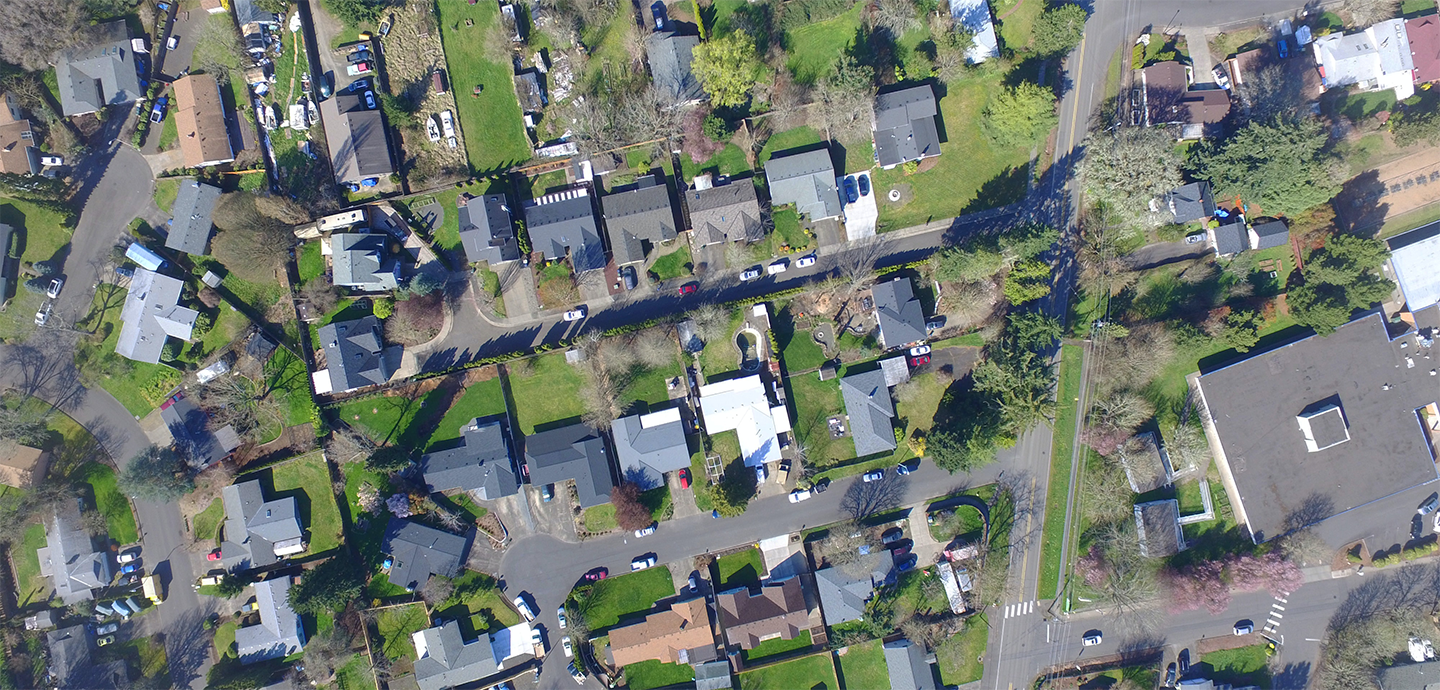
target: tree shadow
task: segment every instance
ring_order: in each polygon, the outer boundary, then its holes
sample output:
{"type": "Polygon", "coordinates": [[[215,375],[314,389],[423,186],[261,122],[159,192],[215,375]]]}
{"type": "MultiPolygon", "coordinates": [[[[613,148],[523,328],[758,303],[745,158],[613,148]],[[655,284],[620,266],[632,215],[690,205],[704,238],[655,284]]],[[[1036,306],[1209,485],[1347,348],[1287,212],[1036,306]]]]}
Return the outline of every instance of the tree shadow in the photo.
{"type": "Polygon", "coordinates": [[[997,208],[1022,201],[1026,196],[1028,176],[1028,165],[1018,167],[1009,167],[980,186],[974,198],[961,210],[961,215],[997,208]]]}
{"type": "Polygon", "coordinates": [[[1400,192],[1407,188],[1403,181],[1388,185],[1379,179],[1379,171],[1368,170],[1344,183],[1341,190],[1331,202],[1336,214],[1336,223],[1342,231],[1354,234],[1368,234],[1383,224],[1390,206],[1381,200],[1388,194],[1400,192]]]}

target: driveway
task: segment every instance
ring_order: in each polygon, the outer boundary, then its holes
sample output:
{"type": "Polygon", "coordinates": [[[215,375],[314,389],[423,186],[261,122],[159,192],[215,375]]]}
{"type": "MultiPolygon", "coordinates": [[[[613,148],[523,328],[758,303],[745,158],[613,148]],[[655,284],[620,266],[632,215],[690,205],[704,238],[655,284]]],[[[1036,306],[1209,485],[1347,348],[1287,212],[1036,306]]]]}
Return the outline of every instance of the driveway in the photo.
{"type": "Polygon", "coordinates": [[[207,12],[199,10],[193,11],[178,11],[169,35],[177,38],[177,44],[174,50],[165,49],[161,69],[161,73],[165,81],[172,81],[191,68],[194,49],[211,15],[207,12]]]}
{"type": "MultiPolygon", "coordinates": [[[[853,204],[844,204],[843,210],[847,240],[852,241],[875,237],[878,213],[873,184],[870,181],[870,175],[868,171],[849,176],[857,179],[857,185],[870,192],[862,196],[853,204]],[[860,185],[860,178],[864,178],[866,184],[860,185]]],[[[837,181],[843,198],[844,192],[843,181],[837,181]]]]}

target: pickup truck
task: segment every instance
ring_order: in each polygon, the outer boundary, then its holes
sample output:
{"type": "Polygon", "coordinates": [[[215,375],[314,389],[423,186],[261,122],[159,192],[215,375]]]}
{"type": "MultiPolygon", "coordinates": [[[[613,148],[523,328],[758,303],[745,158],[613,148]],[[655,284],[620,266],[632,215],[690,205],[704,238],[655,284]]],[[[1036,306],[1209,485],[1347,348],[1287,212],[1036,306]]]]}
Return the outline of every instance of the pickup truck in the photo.
{"type": "Polygon", "coordinates": [[[358,76],[372,72],[372,63],[368,62],[361,62],[356,64],[347,65],[346,70],[347,74],[351,76],[358,76]]]}
{"type": "Polygon", "coordinates": [[[156,101],[151,111],[150,117],[150,121],[157,124],[163,121],[165,114],[165,110],[167,103],[167,97],[159,97],[156,101]]]}

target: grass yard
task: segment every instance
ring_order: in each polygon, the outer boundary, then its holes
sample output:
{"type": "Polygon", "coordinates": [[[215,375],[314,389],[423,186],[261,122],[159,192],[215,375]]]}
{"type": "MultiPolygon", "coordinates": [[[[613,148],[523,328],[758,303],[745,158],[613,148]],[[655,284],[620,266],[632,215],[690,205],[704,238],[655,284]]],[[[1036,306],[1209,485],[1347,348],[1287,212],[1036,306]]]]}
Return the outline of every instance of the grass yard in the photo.
{"type": "Polygon", "coordinates": [[[835,674],[835,668],[829,652],[825,652],[774,665],[739,673],[740,690],[793,690],[799,688],[807,688],[811,690],[838,690],[839,684],[835,674]]]}
{"type": "MultiPolygon", "coordinates": [[[[71,229],[66,227],[66,220],[63,214],[23,200],[0,198],[0,222],[9,225],[17,231],[15,237],[15,252],[23,263],[50,260],[67,248],[71,238],[71,229]]],[[[0,313],[0,339],[22,339],[34,332],[33,316],[45,299],[42,295],[32,294],[19,285],[21,281],[18,277],[13,300],[4,313],[0,313]]],[[[9,248],[0,248],[1,255],[9,248]]],[[[0,295],[1,302],[7,295],[0,295]]]]}
{"type": "Polygon", "coordinates": [[[743,310],[736,309],[732,312],[725,337],[706,342],[699,359],[703,375],[708,380],[723,374],[739,370],[739,352],[735,344],[733,335],[740,326],[744,319],[743,310]]]}
{"type": "Polygon", "coordinates": [[[451,186],[435,192],[394,202],[402,213],[418,224],[420,220],[414,215],[422,205],[427,205],[432,199],[441,206],[443,217],[441,225],[433,231],[433,245],[438,249],[457,252],[461,250],[459,231],[457,199],[460,195],[466,193],[479,196],[493,192],[509,192],[508,187],[503,180],[486,180],[458,187],[451,186]]]}
{"type": "Polygon", "coordinates": [[[428,627],[429,623],[424,604],[416,604],[392,607],[381,610],[377,616],[376,625],[380,635],[379,650],[391,661],[403,659],[414,660],[414,647],[411,635],[428,627]]]}
{"type": "Polygon", "coordinates": [[[799,83],[814,84],[831,69],[833,62],[853,46],[861,24],[861,14],[865,7],[864,3],[857,3],[843,14],[828,20],[811,24],[786,34],[782,40],[788,55],[787,65],[799,83]]]}
{"type": "Polygon", "coordinates": [[[174,114],[174,109],[171,108],[166,110],[166,116],[161,127],[160,136],[158,143],[158,150],[165,151],[172,147],[178,139],[178,133],[176,121],[174,114]]]}
{"type": "Polygon", "coordinates": [[[1239,648],[1214,652],[1201,656],[1196,672],[1198,676],[1210,678],[1218,683],[1225,683],[1236,686],[1253,685],[1268,689],[1272,683],[1268,666],[1268,651],[1265,644],[1257,644],[1239,648]]]}
{"type": "Polygon", "coordinates": [[[708,513],[714,510],[714,504],[710,494],[710,489],[708,485],[703,452],[694,452],[691,459],[691,467],[692,487],[697,508],[703,513],[708,513]]]}
{"type": "Polygon", "coordinates": [[[811,239],[802,228],[799,217],[793,206],[788,206],[775,211],[772,215],[775,226],[775,232],[773,236],[790,247],[790,252],[803,250],[811,245],[811,239]]]}
{"type": "Polygon", "coordinates": [[[752,547],[740,552],[721,557],[715,561],[715,567],[718,574],[718,580],[717,591],[724,591],[736,587],[757,584],[766,571],[761,553],[758,548],[752,547]]]}
{"type": "Polygon", "coordinates": [[[321,245],[319,241],[312,241],[303,244],[297,257],[299,277],[302,283],[307,283],[323,275],[325,271],[324,259],[321,250],[321,245]]]}
{"type": "Polygon", "coordinates": [[[280,405],[283,412],[282,423],[286,426],[294,426],[311,422],[315,414],[316,406],[311,394],[309,373],[303,361],[285,349],[278,349],[264,367],[267,383],[273,390],[272,395],[280,405]]]}
{"type": "Polygon", "coordinates": [[[612,577],[576,589],[567,603],[567,610],[572,614],[581,613],[592,635],[613,627],[626,617],[650,610],[658,600],[675,595],[675,590],[669,570],[663,566],[634,573],[612,577]]]}
{"type": "Polygon", "coordinates": [[[1034,24],[1046,7],[1046,3],[1035,0],[995,0],[992,4],[993,12],[999,25],[998,32],[1002,45],[1002,49],[1019,50],[1027,48],[1031,42],[1034,24]]]}
{"type": "Polygon", "coordinates": [[[97,328],[94,336],[82,339],[76,346],[76,363],[82,378],[88,383],[97,384],[113,395],[129,412],[139,418],[149,413],[180,383],[182,375],[167,365],[136,362],[122,357],[115,352],[120,326],[120,313],[127,291],[114,285],[102,284],[97,288],[90,314],[76,325],[83,329],[97,328]]]}
{"type": "Polygon", "coordinates": [[[776,133],[767,140],[757,157],[757,168],[762,174],[765,163],[778,152],[782,152],[797,148],[812,146],[826,140],[822,134],[808,125],[795,128],[776,133]]]}
{"type": "Polygon", "coordinates": [[[497,583],[487,575],[468,570],[453,581],[455,589],[451,598],[435,607],[434,613],[440,617],[459,621],[463,639],[471,639],[496,629],[515,625],[520,622],[520,616],[512,607],[498,588],[497,583]]]}
{"type": "Polygon", "coordinates": [[[967,619],[961,633],[944,640],[936,649],[937,663],[941,680],[947,686],[962,685],[980,680],[983,674],[984,665],[980,658],[985,654],[989,629],[984,615],[976,615],[967,619]]]}
{"type": "Polygon", "coordinates": [[[216,627],[213,639],[214,646],[218,657],[223,658],[236,658],[237,652],[235,641],[235,637],[238,624],[233,621],[228,621],[216,627]]]}
{"type": "Polygon", "coordinates": [[[682,154],[681,159],[681,175],[688,184],[698,174],[708,173],[724,176],[733,176],[748,172],[750,168],[744,151],[734,144],[727,144],[723,149],[706,160],[697,162],[688,154],[682,154]]]}
{"type": "Polygon", "coordinates": [[[139,541],[139,531],[129,499],[118,489],[115,471],[109,466],[96,462],[92,462],[77,468],[74,478],[87,484],[91,487],[98,510],[104,515],[109,536],[118,544],[129,544],[139,541]]]}
{"type": "Polygon", "coordinates": [[[178,195],[178,191],[181,180],[178,178],[164,178],[156,181],[153,197],[157,207],[161,209],[164,213],[169,213],[178,195]]]}
{"type": "Polygon", "coordinates": [[[678,358],[667,365],[659,368],[648,369],[636,374],[624,392],[625,398],[636,406],[643,406],[649,408],[661,405],[669,401],[668,381],[685,375],[678,358]]]}
{"type": "Polygon", "coordinates": [[[677,249],[656,259],[651,266],[650,271],[658,280],[663,281],[689,276],[693,274],[694,266],[689,248],[682,243],[677,249]]]}
{"type": "Polygon", "coordinates": [[[202,511],[192,518],[191,523],[194,538],[198,541],[211,542],[218,546],[220,538],[220,530],[225,518],[223,503],[220,498],[216,498],[202,511]]]}
{"type": "Polygon", "coordinates": [[[537,282],[537,294],[543,308],[550,309],[570,309],[580,298],[573,272],[569,264],[559,261],[555,261],[543,266],[532,268],[537,282]]]}
{"type": "Polygon", "coordinates": [[[1042,598],[1052,598],[1057,595],[1060,579],[1064,524],[1071,479],[1074,433],[1077,422],[1077,411],[1082,365],[1083,349],[1076,345],[1063,345],[1062,350],[1057,397],[1057,409],[1052,442],[1052,465],[1048,484],[1042,534],[1038,592],[1042,598]]]}
{"type": "Polygon", "coordinates": [[[580,371],[566,362],[562,351],[515,363],[508,367],[510,389],[513,397],[516,418],[522,434],[529,436],[540,430],[557,427],[578,419],[586,411],[578,393],[584,382],[580,371]]]}
{"type": "Polygon", "coordinates": [[[46,531],[43,523],[35,523],[26,528],[19,549],[12,549],[11,554],[17,582],[17,605],[22,608],[34,603],[43,601],[48,598],[51,588],[49,580],[41,576],[37,550],[46,546],[46,531]]]}
{"type": "Polygon", "coordinates": [[[628,665],[624,669],[625,680],[630,690],[644,690],[688,683],[694,681],[694,668],[687,664],[679,664],[665,663],[654,659],[628,665]]]}
{"type": "Polygon", "coordinates": [[[822,466],[855,457],[854,443],[850,436],[838,439],[832,439],[827,421],[832,416],[844,416],[845,409],[838,378],[820,382],[818,372],[788,378],[790,396],[794,405],[796,422],[794,426],[798,439],[810,449],[811,457],[818,465],[822,466]]]}
{"type": "Polygon", "coordinates": [[[592,533],[602,533],[618,529],[615,507],[611,504],[607,503],[590,507],[583,512],[581,521],[585,530],[592,533]]]}
{"type": "Polygon", "coordinates": [[[330,475],[323,454],[313,453],[272,468],[273,485],[278,496],[295,495],[303,527],[309,530],[307,557],[323,554],[339,547],[343,539],[341,516],[331,489],[330,475]]]}
{"type": "Polygon", "coordinates": [[[118,643],[97,649],[95,653],[98,662],[124,661],[130,669],[149,681],[149,686],[160,687],[170,687],[168,659],[163,641],[155,638],[141,638],[118,643]]]}
{"type": "Polygon", "coordinates": [[[373,674],[368,660],[362,655],[355,655],[352,659],[339,669],[336,674],[336,687],[340,690],[374,690],[376,687],[373,674]]]}
{"type": "Polygon", "coordinates": [[[504,40],[499,34],[499,5],[490,3],[469,4],[461,0],[438,0],[437,19],[448,65],[451,88],[455,91],[460,127],[472,171],[479,173],[502,170],[531,158],[529,140],[523,128],[522,115],[513,85],[513,70],[508,61],[491,60],[494,42],[504,40]],[[467,97],[475,87],[484,87],[473,97],[467,97]],[[473,20],[473,26],[466,26],[466,20],[473,20]]]}
{"type": "Polygon", "coordinates": [[[746,650],[744,654],[746,661],[755,661],[766,658],[777,656],[798,650],[808,649],[813,646],[810,632],[806,630],[791,640],[786,640],[782,638],[774,638],[763,642],[751,650],[746,650]]]}
{"type": "Polygon", "coordinates": [[[826,361],[823,348],[813,339],[811,331],[803,329],[795,329],[793,322],[789,319],[788,314],[783,313],[774,322],[776,339],[781,349],[781,355],[789,374],[793,376],[800,373],[815,371],[826,361]]]}
{"type": "Polygon", "coordinates": [[[452,402],[449,408],[428,440],[427,448],[436,446],[440,443],[460,438],[460,430],[474,419],[506,414],[506,409],[501,380],[497,375],[490,379],[469,384],[452,402]]]}
{"type": "Polygon", "coordinates": [[[882,640],[876,639],[853,645],[839,651],[837,656],[839,665],[840,680],[844,688],[885,688],[889,683],[888,666],[883,653],[883,645],[882,640]]]}

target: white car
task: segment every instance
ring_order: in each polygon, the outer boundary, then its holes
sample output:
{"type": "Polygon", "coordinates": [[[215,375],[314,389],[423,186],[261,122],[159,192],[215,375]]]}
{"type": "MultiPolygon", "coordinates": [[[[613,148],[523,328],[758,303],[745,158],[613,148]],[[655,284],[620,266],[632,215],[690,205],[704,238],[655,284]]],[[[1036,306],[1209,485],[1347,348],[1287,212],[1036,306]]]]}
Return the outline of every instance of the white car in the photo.
{"type": "Polygon", "coordinates": [[[527,621],[533,621],[535,618],[535,613],[530,607],[523,596],[516,596],[512,602],[518,611],[525,617],[527,621]]]}
{"type": "Polygon", "coordinates": [[[107,635],[112,634],[118,631],[118,623],[110,623],[96,628],[94,633],[97,635],[107,635]]]}
{"type": "Polygon", "coordinates": [[[573,649],[571,639],[567,636],[562,639],[562,650],[566,658],[571,658],[573,655],[573,649]]]}
{"type": "Polygon", "coordinates": [[[47,297],[52,299],[57,298],[61,291],[65,282],[64,278],[58,278],[52,280],[46,292],[47,297]]]}
{"type": "Polygon", "coordinates": [[[761,272],[759,268],[752,268],[742,272],[740,277],[742,281],[750,281],[760,278],[761,272]]]}
{"type": "Polygon", "coordinates": [[[1083,637],[1082,638],[1082,645],[1087,647],[1100,645],[1102,643],[1103,639],[1101,632],[1097,630],[1092,630],[1083,637]]]}
{"type": "Polygon", "coordinates": [[[541,631],[537,629],[532,629],[531,642],[534,647],[539,650],[539,654],[543,654],[545,651],[544,643],[541,631]]]}
{"type": "Polygon", "coordinates": [[[789,495],[789,502],[796,503],[809,499],[812,495],[811,491],[807,489],[794,489],[789,495]]]}
{"type": "Polygon", "coordinates": [[[815,264],[817,260],[816,256],[812,254],[799,258],[795,263],[796,268],[803,268],[811,266],[815,264]]]}
{"type": "Polygon", "coordinates": [[[37,326],[45,326],[51,313],[53,306],[51,302],[47,301],[42,306],[35,314],[34,324],[37,326]]]}
{"type": "Polygon", "coordinates": [[[564,607],[562,605],[557,611],[557,616],[560,629],[566,629],[568,624],[566,616],[564,607]]]}
{"type": "Polygon", "coordinates": [[[139,557],[137,552],[132,550],[120,553],[117,558],[118,563],[125,564],[135,561],[139,557]]]}
{"type": "Polygon", "coordinates": [[[1197,244],[1205,241],[1207,237],[1207,233],[1197,233],[1187,236],[1185,239],[1186,244],[1197,244]]]}
{"type": "Polygon", "coordinates": [[[173,35],[167,39],[166,46],[167,50],[175,50],[178,45],[178,37],[173,35]]]}
{"type": "Polygon", "coordinates": [[[909,355],[913,357],[917,357],[929,354],[931,353],[931,347],[928,345],[921,345],[909,349],[909,355]]]}
{"type": "Polygon", "coordinates": [[[577,321],[586,317],[586,307],[582,306],[572,310],[565,312],[563,316],[564,321],[569,322],[577,321]]]}
{"type": "Polygon", "coordinates": [[[656,558],[653,556],[646,556],[633,559],[631,565],[632,571],[638,571],[653,567],[656,563],[656,558]]]}
{"type": "Polygon", "coordinates": [[[652,524],[648,526],[637,530],[634,533],[636,538],[641,538],[653,534],[656,530],[656,524],[652,524]]]}
{"type": "Polygon", "coordinates": [[[771,264],[767,268],[767,274],[774,275],[785,272],[788,268],[789,263],[787,259],[782,259],[771,264]]]}

